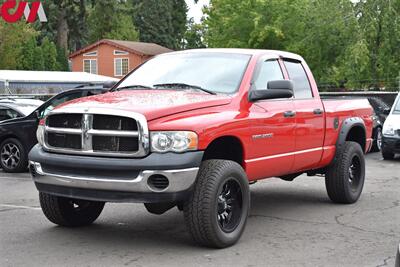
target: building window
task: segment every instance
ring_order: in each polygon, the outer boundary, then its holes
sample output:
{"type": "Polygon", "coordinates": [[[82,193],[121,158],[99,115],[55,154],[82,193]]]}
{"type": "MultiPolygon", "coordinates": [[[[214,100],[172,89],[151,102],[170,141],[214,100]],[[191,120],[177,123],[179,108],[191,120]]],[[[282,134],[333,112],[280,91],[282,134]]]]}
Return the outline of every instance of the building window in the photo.
{"type": "Polygon", "coordinates": [[[118,50],[114,50],[114,55],[128,55],[129,53],[125,51],[118,50]]]}
{"type": "Polygon", "coordinates": [[[126,75],[129,71],[129,59],[127,58],[119,58],[115,59],[115,76],[122,76],[126,75]]]}
{"type": "Polygon", "coordinates": [[[84,56],[88,56],[86,57],[93,56],[97,56],[97,51],[92,51],[94,52],[89,52],[82,55],[84,56]]]}
{"type": "Polygon", "coordinates": [[[84,60],[83,61],[83,68],[84,72],[90,73],[93,74],[97,74],[97,60],[95,59],[86,59],[84,60]]]}

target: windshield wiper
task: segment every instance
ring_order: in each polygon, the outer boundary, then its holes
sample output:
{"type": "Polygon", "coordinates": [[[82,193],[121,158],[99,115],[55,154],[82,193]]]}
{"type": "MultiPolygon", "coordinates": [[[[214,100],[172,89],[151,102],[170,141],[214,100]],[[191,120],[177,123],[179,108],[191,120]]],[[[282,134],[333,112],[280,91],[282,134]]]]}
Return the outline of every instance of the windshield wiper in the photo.
{"type": "Polygon", "coordinates": [[[114,91],[128,90],[133,89],[131,90],[142,89],[155,89],[149,86],[143,85],[128,85],[130,86],[119,87],[113,90],[114,91]]]}
{"type": "Polygon", "coordinates": [[[158,84],[152,85],[156,88],[162,87],[169,88],[178,88],[187,89],[185,88],[192,89],[201,90],[201,91],[214,95],[216,95],[216,93],[207,89],[205,89],[201,87],[196,85],[192,85],[183,83],[164,83],[162,84],[158,84]]]}

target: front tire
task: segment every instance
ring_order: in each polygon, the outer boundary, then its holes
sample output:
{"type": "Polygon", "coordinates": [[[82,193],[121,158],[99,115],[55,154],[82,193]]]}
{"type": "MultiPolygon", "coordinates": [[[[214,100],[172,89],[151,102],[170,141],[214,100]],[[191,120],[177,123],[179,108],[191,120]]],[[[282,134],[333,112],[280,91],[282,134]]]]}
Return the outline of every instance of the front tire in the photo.
{"type": "Polygon", "coordinates": [[[354,142],[345,142],[341,148],[337,152],[335,160],[328,168],[325,178],[325,182],[328,195],[331,200],[336,203],[349,204],[355,203],[360,197],[364,185],[365,175],[365,161],[364,154],[360,145],[354,142]]]}
{"type": "Polygon", "coordinates": [[[0,148],[0,164],[4,172],[11,173],[18,173],[27,171],[28,163],[28,159],[27,154],[22,143],[17,139],[13,138],[9,138],[1,143],[0,148]]]}
{"type": "Polygon", "coordinates": [[[238,241],[244,230],[246,223],[250,207],[250,194],[247,176],[241,166],[235,162],[226,160],[207,160],[202,163],[193,192],[190,198],[184,205],[184,211],[185,221],[188,229],[195,242],[204,246],[218,248],[224,248],[233,245],[238,241]]]}
{"type": "Polygon", "coordinates": [[[75,227],[89,225],[93,223],[98,217],[101,213],[104,207],[105,203],[85,200],[74,199],[56,196],[40,192],[39,195],[41,208],[47,219],[55,224],[62,226],[69,227],[75,227]]]}

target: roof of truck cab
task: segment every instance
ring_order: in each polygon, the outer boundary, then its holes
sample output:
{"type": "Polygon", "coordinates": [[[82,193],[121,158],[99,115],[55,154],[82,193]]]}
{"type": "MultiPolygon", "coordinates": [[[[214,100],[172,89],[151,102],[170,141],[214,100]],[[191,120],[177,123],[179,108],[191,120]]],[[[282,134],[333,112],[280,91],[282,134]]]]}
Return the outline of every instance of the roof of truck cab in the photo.
{"type": "Polygon", "coordinates": [[[192,49],[180,51],[172,52],[163,55],[173,54],[188,53],[194,52],[197,53],[225,53],[242,54],[246,54],[254,56],[269,55],[276,57],[288,58],[292,59],[301,60],[302,62],[303,58],[301,56],[290,52],[275,50],[252,49],[239,48],[207,48],[203,49],[192,49]]]}

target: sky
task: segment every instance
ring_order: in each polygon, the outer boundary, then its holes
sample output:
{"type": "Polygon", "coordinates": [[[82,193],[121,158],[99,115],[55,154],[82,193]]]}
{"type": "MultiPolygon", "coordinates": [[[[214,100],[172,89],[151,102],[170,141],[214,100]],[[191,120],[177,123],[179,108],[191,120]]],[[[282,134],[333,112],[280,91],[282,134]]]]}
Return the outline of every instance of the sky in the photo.
{"type": "Polygon", "coordinates": [[[194,0],[185,0],[187,5],[189,9],[188,14],[188,18],[193,17],[196,23],[200,22],[200,20],[203,14],[202,11],[202,7],[209,4],[209,0],[198,0],[197,4],[194,3],[194,0]]]}

